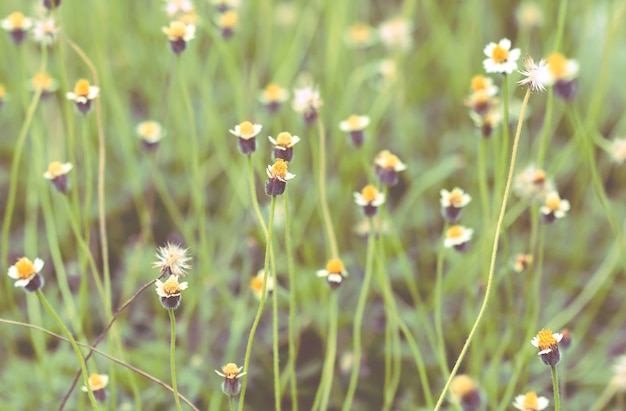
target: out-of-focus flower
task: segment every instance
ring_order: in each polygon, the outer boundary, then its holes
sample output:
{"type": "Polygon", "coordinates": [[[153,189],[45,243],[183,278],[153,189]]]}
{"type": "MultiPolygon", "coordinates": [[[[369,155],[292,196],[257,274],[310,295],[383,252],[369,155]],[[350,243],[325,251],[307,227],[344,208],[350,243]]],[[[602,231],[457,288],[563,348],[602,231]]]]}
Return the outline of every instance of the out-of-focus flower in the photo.
{"type": "Polygon", "coordinates": [[[45,7],[49,10],[51,10],[58,9],[61,3],[61,0],[43,0],[43,3],[45,7]]]}
{"type": "Polygon", "coordinates": [[[529,201],[541,201],[546,197],[547,193],[554,190],[554,185],[552,181],[548,179],[544,170],[540,169],[533,165],[530,165],[521,172],[516,175],[514,182],[514,190],[518,197],[522,198],[529,201]]]}
{"type": "Polygon", "coordinates": [[[33,37],[35,41],[44,45],[52,45],[56,40],[59,32],[61,28],[57,26],[54,17],[43,17],[35,21],[34,27],[32,31],[33,37]]]}
{"type": "Polygon", "coordinates": [[[216,7],[219,13],[224,13],[230,10],[238,8],[240,4],[240,0],[211,0],[210,3],[216,7]]]}
{"type": "Polygon", "coordinates": [[[168,17],[171,18],[181,14],[188,13],[194,10],[193,4],[191,0],[166,0],[164,9],[168,17]]]}
{"type": "Polygon", "coordinates": [[[515,16],[519,26],[528,29],[541,26],[543,24],[544,18],[542,10],[539,4],[533,1],[522,1],[518,6],[516,10],[515,16]]]}
{"type": "MultiPolygon", "coordinates": [[[[98,401],[103,402],[106,400],[106,388],[108,384],[109,379],[108,375],[103,374],[91,373],[88,379],[88,383],[95,397],[98,401]]],[[[82,386],[81,389],[84,392],[88,392],[87,386],[82,386]]]]}
{"type": "Polygon", "coordinates": [[[538,348],[538,355],[545,364],[550,366],[554,366],[560,361],[560,354],[558,344],[563,337],[561,333],[552,333],[552,331],[548,329],[542,329],[531,341],[532,345],[538,348]]]}
{"type": "Polygon", "coordinates": [[[186,48],[187,43],[195,37],[195,25],[188,25],[180,21],[172,21],[168,27],[163,27],[162,32],[168,37],[172,51],[177,55],[183,52],[186,48]]]}
{"type": "Polygon", "coordinates": [[[484,115],[479,115],[474,111],[470,111],[469,114],[475,126],[481,130],[481,133],[484,138],[488,138],[492,136],[494,129],[501,123],[502,119],[502,111],[497,107],[493,107],[484,115]]]}
{"type": "Polygon", "coordinates": [[[488,95],[492,97],[496,95],[498,91],[498,87],[493,84],[493,78],[487,77],[480,75],[475,75],[470,82],[470,87],[472,92],[485,91],[488,95]]]}
{"type": "Polygon", "coordinates": [[[235,10],[228,10],[223,13],[217,16],[216,21],[218,27],[220,28],[222,37],[225,39],[230,39],[233,35],[238,24],[239,20],[239,13],[235,10]]]}
{"type": "Polygon", "coordinates": [[[145,121],[138,124],[136,128],[136,132],[139,137],[140,138],[145,149],[149,150],[153,150],[157,148],[160,140],[166,136],[166,131],[162,128],[161,124],[155,121],[145,121]]]}
{"type": "Polygon", "coordinates": [[[37,72],[31,79],[28,83],[27,86],[31,91],[36,92],[37,90],[41,90],[41,98],[44,98],[55,92],[59,86],[59,82],[48,74],[44,72],[37,72]]]}
{"type": "Polygon", "coordinates": [[[176,309],[180,305],[181,297],[181,291],[188,288],[188,283],[186,282],[179,283],[177,275],[171,275],[165,282],[161,282],[158,278],[156,281],[156,292],[160,299],[162,304],[165,309],[176,309]]]}
{"type": "Polygon", "coordinates": [[[368,236],[370,231],[371,225],[376,236],[388,234],[391,230],[391,225],[388,219],[381,220],[379,215],[375,216],[370,218],[365,218],[359,223],[355,225],[353,229],[354,233],[360,236],[368,236]]]}
{"type": "Polygon", "coordinates": [[[571,346],[572,340],[572,335],[569,329],[565,328],[560,331],[560,333],[562,336],[562,338],[559,344],[561,348],[566,349],[566,350],[571,346]]]}
{"type": "Polygon", "coordinates": [[[542,216],[542,221],[548,224],[553,222],[557,219],[565,217],[567,213],[570,209],[570,204],[568,200],[561,199],[557,191],[550,191],[546,196],[544,205],[540,207],[540,212],[542,216]]]}
{"type": "Polygon", "coordinates": [[[343,39],[345,43],[348,47],[355,48],[365,48],[370,46],[376,43],[377,39],[377,35],[375,30],[371,26],[365,23],[359,22],[352,25],[344,32],[343,39]]]}
{"type": "Polygon", "coordinates": [[[626,355],[621,355],[623,356],[618,357],[616,361],[614,366],[614,370],[615,374],[611,380],[611,385],[617,389],[622,392],[626,391],[626,355]]]}
{"type": "MultiPolygon", "coordinates": [[[[258,271],[257,275],[252,278],[250,285],[252,291],[257,299],[260,300],[262,295],[264,274],[264,269],[258,271]]],[[[266,285],[266,295],[274,290],[274,283],[272,275],[269,272],[268,275],[266,285]]]]}
{"type": "Polygon", "coordinates": [[[459,218],[463,209],[471,200],[471,196],[456,186],[454,189],[450,191],[444,189],[440,190],[441,200],[440,199],[443,217],[450,222],[456,222],[459,218]]]}
{"type": "Polygon", "coordinates": [[[617,138],[612,141],[610,148],[610,154],[612,159],[614,163],[622,164],[626,163],[626,139],[617,138]]]}
{"type": "Polygon", "coordinates": [[[512,260],[510,265],[515,272],[520,273],[527,269],[529,265],[533,262],[533,256],[530,254],[517,254],[512,260]]]}
{"type": "Polygon", "coordinates": [[[340,122],[339,125],[340,130],[349,134],[353,143],[356,147],[360,147],[363,142],[364,134],[363,130],[370,124],[370,118],[367,116],[355,115],[351,115],[345,120],[340,122]]]}
{"type": "Polygon", "coordinates": [[[282,195],[285,190],[287,181],[295,177],[295,175],[287,171],[287,162],[280,158],[277,158],[274,164],[267,167],[267,174],[269,179],[266,185],[266,193],[270,196],[282,195]]]}
{"type": "Polygon", "coordinates": [[[545,91],[545,86],[552,80],[546,64],[545,60],[541,60],[536,64],[530,55],[526,55],[523,61],[526,70],[520,70],[519,73],[526,77],[518,82],[518,84],[523,87],[528,87],[531,92],[541,91],[545,91]]]}
{"type": "Polygon", "coordinates": [[[191,258],[188,254],[188,250],[176,244],[168,243],[166,245],[158,248],[156,254],[157,260],[153,264],[153,268],[160,268],[160,278],[164,277],[169,274],[178,277],[183,277],[190,268],[189,262],[191,258]]]}
{"type": "Polygon", "coordinates": [[[217,370],[214,371],[220,376],[225,378],[222,384],[222,389],[223,393],[231,397],[238,395],[241,389],[241,382],[238,380],[247,373],[242,371],[244,366],[239,367],[234,363],[229,363],[221,367],[221,372],[217,370]]]}
{"type": "Polygon", "coordinates": [[[407,167],[398,157],[387,150],[382,150],[376,157],[374,161],[374,168],[380,182],[388,186],[393,186],[397,184],[399,180],[398,172],[406,170],[407,167]]]}
{"type": "Polygon", "coordinates": [[[292,108],[298,113],[302,115],[307,125],[311,125],[316,120],[318,113],[321,108],[323,103],[317,86],[311,85],[294,89],[294,96],[292,104],[292,108]]]}
{"type": "Polygon", "coordinates": [[[99,94],[100,89],[96,86],[91,86],[88,80],[84,79],[79,79],[76,84],[73,92],[68,92],[66,95],[67,98],[76,102],[76,105],[79,111],[85,114],[89,112],[91,108],[91,104],[92,100],[96,98],[99,94]]]}
{"type": "Polygon", "coordinates": [[[1,27],[9,32],[11,36],[14,43],[19,44],[23,42],[26,37],[26,33],[32,26],[32,21],[30,18],[26,17],[20,12],[13,12],[8,16],[4,19],[0,21],[0,27],[1,27]]]}
{"type": "Polygon", "coordinates": [[[445,234],[444,247],[449,248],[453,247],[456,251],[463,252],[467,251],[471,239],[473,234],[473,229],[469,228],[459,225],[454,225],[449,227],[445,234]]]}
{"type": "Polygon", "coordinates": [[[287,132],[282,132],[278,134],[276,140],[270,136],[267,137],[271,143],[275,145],[274,154],[275,159],[279,158],[284,160],[287,162],[291,161],[293,157],[293,146],[301,140],[298,136],[293,136],[287,132]]]}
{"type": "Polygon", "coordinates": [[[359,192],[356,192],[353,194],[355,202],[359,206],[363,207],[364,214],[368,217],[373,217],[377,212],[378,208],[385,202],[385,198],[384,194],[380,192],[372,185],[366,185],[359,194],[359,192]]]}
{"type": "Polygon", "coordinates": [[[43,267],[44,263],[43,259],[37,258],[33,262],[26,257],[22,257],[13,265],[9,269],[7,274],[11,278],[17,280],[14,285],[16,287],[24,287],[27,291],[34,292],[44,286],[44,280],[40,273],[40,272],[43,267]]]}
{"type": "Polygon", "coordinates": [[[535,392],[529,392],[524,395],[520,395],[516,396],[513,405],[516,408],[523,411],[541,411],[545,409],[549,404],[548,398],[544,397],[538,397],[535,392]]]}
{"type": "Polygon", "coordinates": [[[49,164],[48,170],[43,174],[44,178],[50,180],[58,191],[64,194],[68,193],[70,189],[68,178],[68,174],[72,169],[73,167],[71,163],[63,163],[56,161],[54,161],[49,164]]]}
{"type": "Polygon", "coordinates": [[[325,269],[317,271],[317,277],[325,277],[329,286],[333,289],[338,288],[342,283],[345,277],[348,275],[345,269],[341,260],[336,258],[329,260],[325,269]]]}
{"type": "Polygon", "coordinates": [[[269,83],[259,94],[258,98],[261,103],[267,107],[270,112],[275,112],[279,110],[282,103],[289,99],[289,91],[285,89],[274,83],[269,83]]]}
{"type": "Polygon", "coordinates": [[[483,61],[483,65],[487,73],[497,73],[510,74],[517,69],[517,63],[516,63],[520,56],[521,51],[517,48],[511,50],[511,43],[509,39],[503,38],[497,43],[492,42],[487,45],[484,50],[484,54],[488,57],[483,61]]]}
{"type": "Polygon", "coordinates": [[[450,385],[450,393],[452,402],[461,406],[464,411],[475,411],[479,409],[481,404],[481,396],[477,386],[473,379],[467,375],[463,374],[455,376],[450,385]]]}
{"type": "Polygon", "coordinates": [[[396,16],[382,23],[378,29],[378,35],[384,45],[391,50],[407,52],[413,45],[412,33],[413,29],[413,24],[408,20],[401,16],[396,16]]]}
{"type": "Polygon", "coordinates": [[[579,65],[576,60],[568,59],[560,53],[552,53],[547,58],[548,73],[550,77],[549,82],[553,87],[555,94],[563,99],[570,100],[574,98],[577,90],[577,77],[579,69],[579,65]]]}
{"type": "Polygon", "coordinates": [[[0,109],[4,103],[4,102],[6,98],[6,92],[5,88],[1,83],[0,86],[0,109]]]}
{"type": "Polygon", "coordinates": [[[238,137],[239,148],[241,152],[246,155],[249,155],[256,151],[256,135],[260,132],[262,128],[262,124],[254,124],[248,121],[244,121],[238,125],[236,125],[234,129],[228,131],[232,134],[238,137]]]}

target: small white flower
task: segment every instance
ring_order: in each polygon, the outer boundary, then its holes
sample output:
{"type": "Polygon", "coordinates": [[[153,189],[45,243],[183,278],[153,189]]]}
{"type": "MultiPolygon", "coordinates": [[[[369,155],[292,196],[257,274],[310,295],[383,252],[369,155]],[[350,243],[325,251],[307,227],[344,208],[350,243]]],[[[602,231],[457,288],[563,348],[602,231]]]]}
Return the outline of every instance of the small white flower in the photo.
{"type": "Polygon", "coordinates": [[[162,32],[166,34],[168,38],[168,40],[173,41],[184,40],[186,43],[195,38],[196,27],[191,24],[186,24],[182,22],[178,21],[172,21],[168,27],[163,27],[162,32]]]}
{"type": "Polygon", "coordinates": [[[561,80],[566,81],[570,81],[576,78],[579,70],[579,64],[576,60],[568,59],[560,53],[552,53],[546,59],[548,71],[550,77],[549,84],[553,84],[557,81],[561,80]]]}
{"type": "Polygon", "coordinates": [[[614,162],[622,164],[626,162],[626,139],[615,138],[612,142],[610,148],[610,153],[611,157],[614,162]]]}
{"type": "Polygon", "coordinates": [[[470,241],[472,237],[473,233],[473,229],[458,225],[454,225],[449,228],[446,233],[444,241],[444,248],[450,248],[456,246],[460,246],[470,241]]]}
{"type": "Polygon", "coordinates": [[[539,355],[550,353],[553,349],[551,347],[557,344],[562,340],[563,336],[561,333],[551,333],[551,338],[549,330],[541,330],[531,341],[532,345],[540,350],[538,354],[539,355]]]}
{"type": "Polygon", "coordinates": [[[17,31],[15,30],[25,31],[29,30],[32,26],[32,19],[25,17],[22,13],[18,12],[13,12],[6,18],[0,21],[0,27],[8,31],[17,31]]]}
{"type": "Polygon", "coordinates": [[[484,53],[488,58],[482,62],[487,73],[501,73],[510,74],[517,69],[517,61],[521,54],[520,49],[516,48],[511,50],[511,43],[509,39],[503,37],[498,44],[493,42],[489,43],[484,49],[484,53]]]}
{"type": "Polygon", "coordinates": [[[441,206],[445,208],[452,206],[456,208],[461,208],[467,205],[471,200],[471,196],[463,191],[462,189],[456,187],[450,191],[443,189],[440,191],[441,199],[441,206]]]}
{"type": "Polygon", "coordinates": [[[281,181],[286,182],[291,179],[295,178],[295,175],[287,171],[287,162],[282,159],[278,158],[273,165],[268,165],[266,171],[267,174],[270,179],[275,178],[281,181]]]}
{"type": "Polygon", "coordinates": [[[294,96],[292,104],[292,108],[298,113],[305,114],[312,112],[310,111],[317,112],[321,109],[323,103],[320,97],[319,89],[315,86],[305,86],[305,87],[294,89],[294,96]]]}
{"type": "Polygon", "coordinates": [[[565,217],[567,213],[570,209],[570,204],[568,200],[561,199],[557,191],[550,191],[546,196],[545,204],[540,207],[540,212],[545,215],[553,214],[557,218],[561,218],[565,217]]]}
{"type": "Polygon", "coordinates": [[[529,392],[524,395],[520,395],[516,396],[514,401],[513,406],[520,410],[525,411],[541,411],[545,409],[549,404],[548,398],[542,396],[538,397],[535,392],[529,392]]]}
{"type": "Polygon", "coordinates": [[[178,277],[174,275],[170,275],[170,277],[165,282],[161,282],[158,278],[155,283],[157,288],[155,290],[159,297],[166,298],[180,296],[182,290],[188,289],[188,283],[186,282],[178,283],[178,277]]]}
{"type": "Polygon", "coordinates": [[[26,287],[30,282],[42,269],[44,265],[44,261],[38,257],[32,263],[27,257],[22,257],[13,265],[9,269],[7,274],[11,278],[17,280],[14,285],[16,287],[26,287]]]}
{"type": "Polygon", "coordinates": [[[280,132],[275,140],[272,136],[268,136],[269,141],[274,144],[276,148],[281,150],[285,150],[292,147],[296,144],[301,140],[298,136],[293,136],[287,132],[280,132]]]}
{"type": "Polygon", "coordinates": [[[73,165],[70,163],[63,163],[56,161],[50,163],[47,171],[43,175],[45,179],[52,180],[58,177],[66,174],[73,169],[73,165]]]}
{"type": "Polygon", "coordinates": [[[66,93],[66,97],[70,100],[76,101],[78,103],[84,104],[91,100],[95,99],[99,94],[100,89],[96,86],[91,86],[87,80],[82,79],[77,81],[73,92],[66,93]]]}
{"type": "Polygon", "coordinates": [[[366,128],[370,123],[370,119],[368,116],[352,115],[345,120],[340,122],[339,127],[341,131],[345,132],[360,131],[366,128]]]}
{"type": "Polygon", "coordinates": [[[56,40],[58,32],[61,30],[59,26],[58,28],[53,17],[49,17],[47,18],[43,18],[36,20],[32,32],[35,42],[41,43],[45,45],[49,45],[53,44],[56,40]]]}
{"type": "Polygon", "coordinates": [[[189,0],[166,0],[164,9],[168,17],[172,17],[179,14],[183,14],[191,12],[194,10],[193,3],[189,0]]]}
{"type": "Polygon", "coordinates": [[[245,121],[235,126],[234,130],[229,130],[230,133],[240,138],[247,140],[252,138],[256,136],[260,132],[262,128],[262,124],[254,124],[248,121],[245,121]]]}
{"type": "MultiPolygon", "coordinates": [[[[254,294],[256,298],[260,300],[262,295],[264,274],[264,269],[259,270],[256,276],[251,279],[250,287],[254,294]]],[[[270,272],[268,275],[266,285],[266,295],[274,290],[274,284],[273,277],[270,272]]]]}
{"type": "Polygon", "coordinates": [[[621,355],[616,361],[614,368],[615,375],[613,377],[611,381],[611,385],[612,385],[616,388],[621,391],[626,391],[626,355],[621,355]]]}
{"type": "Polygon", "coordinates": [[[529,54],[523,60],[526,70],[520,70],[519,73],[527,77],[517,82],[521,86],[525,86],[529,88],[531,92],[541,91],[545,91],[545,86],[551,82],[551,76],[548,70],[545,60],[541,59],[537,65],[529,54]]]}
{"type": "Polygon", "coordinates": [[[360,206],[371,206],[378,207],[385,203],[385,198],[384,194],[380,192],[372,185],[368,185],[363,188],[361,192],[354,192],[353,194],[355,203],[360,206]]]}
{"type": "Polygon", "coordinates": [[[406,51],[410,49],[413,43],[412,35],[413,27],[412,23],[408,20],[400,16],[389,19],[381,24],[378,30],[379,37],[386,47],[393,50],[406,51]]]}
{"type": "Polygon", "coordinates": [[[374,161],[375,165],[382,169],[386,169],[390,168],[397,172],[403,171],[407,169],[407,167],[398,157],[387,150],[383,150],[377,154],[374,161]]]}
{"type": "Polygon", "coordinates": [[[136,132],[140,138],[149,143],[155,143],[161,140],[166,134],[161,125],[161,124],[155,121],[145,121],[138,124],[136,128],[136,132]]]}

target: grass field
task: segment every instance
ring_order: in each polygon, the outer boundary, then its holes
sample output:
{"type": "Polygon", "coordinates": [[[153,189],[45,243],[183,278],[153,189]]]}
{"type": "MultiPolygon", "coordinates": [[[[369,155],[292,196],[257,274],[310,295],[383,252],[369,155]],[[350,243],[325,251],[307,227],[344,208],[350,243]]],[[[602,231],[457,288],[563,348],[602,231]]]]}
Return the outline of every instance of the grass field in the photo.
{"type": "MultiPolygon", "coordinates": [[[[511,410],[516,397],[533,391],[549,400],[548,410],[626,410],[626,240],[624,222],[626,215],[626,87],[622,86],[626,56],[626,3],[620,0],[498,1],[300,1],[91,1],[63,0],[49,11],[38,1],[0,1],[0,271],[7,273],[0,282],[0,404],[1,410],[311,410],[320,411],[511,410]],[[548,63],[530,68],[531,88],[521,85],[526,56],[548,63]],[[92,373],[106,375],[103,385],[94,376],[86,393],[81,390],[92,373]],[[273,157],[294,151],[287,165],[273,157]]],[[[519,409],[540,409],[529,395],[519,409]]]]}

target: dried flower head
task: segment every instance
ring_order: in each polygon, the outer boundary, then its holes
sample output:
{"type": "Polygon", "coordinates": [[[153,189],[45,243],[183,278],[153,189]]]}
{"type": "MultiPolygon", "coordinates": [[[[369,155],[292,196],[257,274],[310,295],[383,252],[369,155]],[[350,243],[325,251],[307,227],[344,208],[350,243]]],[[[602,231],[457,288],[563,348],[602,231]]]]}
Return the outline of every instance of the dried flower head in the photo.
{"type": "Polygon", "coordinates": [[[33,262],[26,257],[22,257],[13,265],[9,269],[7,274],[12,279],[17,280],[14,285],[16,287],[22,287],[31,292],[38,290],[39,288],[43,287],[44,283],[43,277],[39,274],[45,262],[40,258],[36,258],[33,262]]]}
{"type": "Polygon", "coordinates": [[[509,39],[503,38],[497,43],[492,42],[487,45],[484,50],[484,54],[488,57],[483,61],[483,65],[487,73],[497,73],[510,74],[517,69],[517,61],[521,54],[520,50],[516,48],[511,50],[511,43],[509,39]]]}
{"type": "Polygon", "coordinates": [[[54,17],[45,17],[35,21],[34,27],[32,31],[33,37],[35,41],[44,45],[52,45],[56,40],[59,32],[61,28],[57,26],[54,17]]]}
{"type": "Polygon", "coordinates": [[[518,409],[524,411],[540,411],[545,409],[549,404],[548,398],[544,397],[538,397],[536,393],[531,391],[523,395],[519,395],[515,397],[515,401],[513,402],[513,406],[518,409]]]}
{"type": "Polygon", "coordinates": [[[328,261],[326,268],[322,270],[318,270],[316,274],[319,277],[325,277],[329,286],[333,289],[338,288],[342,283],[345,277],[349,276],[348,275],[341,260],[337,258],[335,258],[328,261]]]}
{"type": "Polygon", "coordinates": [[[157,260],[153,264],[153,268],[160,268],[160,278],[162,278],[169,274],[178,277],[182,277],[186,275],[186,271],[190,269],[190,265],[188,263],[192,258],[188,256],[188,250],[176,244],[168,243],[166,245],[158,248],[156,254],[157,260]]]}
{"type": "Polygon", "coordinates": [[[529,88],[531,92],[541,91],[545,91],[545,86],[550,83],[551,79],[545,60],[541,59],[537,65],[529,54],[524,57],[523,62],[527,70],[520,70],[519,73],[527,77],[517,82],[520,86],[529,88]]]}
{"type": "Polygon", "coordinates": [[[543,362],[547,365],[552,366],[556,365],[560,359],[560,354],[558,344],[563,337],[561,333],[552,333],[552,331],[548,329],[542,329],[531,341],[532,345],[538,348],[538,354],[543,362]]]}

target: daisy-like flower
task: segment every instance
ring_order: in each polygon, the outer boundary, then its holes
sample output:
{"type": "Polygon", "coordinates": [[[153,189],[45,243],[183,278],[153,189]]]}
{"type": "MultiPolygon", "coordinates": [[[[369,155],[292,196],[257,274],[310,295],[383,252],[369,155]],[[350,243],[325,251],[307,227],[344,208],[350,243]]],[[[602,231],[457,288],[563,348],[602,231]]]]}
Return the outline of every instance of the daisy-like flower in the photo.
{"type": "Polygon", "coordinates": [[[475,75],[470,82],[471,92],[485,91],[488,95],[492,97],[496,95],[498,91],[498,87],[493,84],[493,80],[492,78],[480,75],[475,75]]]}
{"type": "Polygon", "coordinates": [[[473,379],[467,375],[463,374],[455,376],[450,385],[450,393],[452,402],[460,405],[463,411],[475,411],[479,409],[481,405],[481,396],[477,386],[473,379]]]}
{"type": "Polygon", "coordinates": [[[277,112],[280,108],[282,103],[289,99],[289,92],[285,89],[274,83],[270,83],[259,93],[258,98],[261,103],[272,113],[277,112]]]}
{"type": "Polygon", "coordinates": [[[282,195],[285,190],[287,181],[295,177],[295,175],[287,171],[287,162],[278,157],[273,165],[268,165],[266,172],[269,178],[265,188],[267,195],[271,196],[282,195]]]}
{"type": "Polygon", "coordinates": [[[470,111],[469,114],[475,126],[481,130],[481,134],[484,138],[488,138],[492,136],[494,129],[501,123],[502,119],[502,111],[498,108],[492,107],[486,114],[482,115],[477,114],[475,111],[470,111]]]}
{"type": "Polygon", "coordinates": [[[374,29],[369,25],[365,23],[359,22],[350,26],[344,33],[343,38],[344,42],[348,47],[355,48],[365,48],[370,46],[376,43],[377,39],[377,35],[374,29]]]}
{"type": "Polygon", "coordinates": [[[262,128],[262,124],[254,124],[248,121],[245,121],[235,126],[234,130],[229,130],[230,133],[238,137],[239,144],[239,148],[242,153],[246,155],[252,154],[256,149],[256,135],[260,132],[262,128]]]}
{"type": "Polygon", "coordinates": [[[59,82],[48,74],[44,72],[37,72],[31,79],[28,83],[27,86],[31,91],[36,92],[37,90],[41,90],[41,99],[45,98],[53,93],[57,90],[59,86],[59,82]]]}
{"type": "Polygon", "coordinates": [[[385,198],[384,194],[378,191],[375,186],[371,185],[366,185],[359,194],[357,191],[353,194],[355,203],[363,208],[365,216],[369,217],[373,217],[377,212],[378,208],[385,202],[385,198]]]}
{"type": "Polygon", "coordinates": [[[611,380],[611,385],[618,390],[623,392],[626,391],[626,355],[621,355],[623,356],[618,357],[616,361],[614,366],[614,370],[615,374],[611,380]]]}
{"type": "Polygon", "coordinates": [[[155,121],[145,121],[138,124],[136,128],[136,132],[139,137],[142,141],[144,148],[148,150],[153,150],[157,148],[159,143],[161,139],[165,137],[166,133],[161,124],[155,121]]]}
{"type": "Polygon", "coordinates": [[[391,50],[401,51],[403,52],[407,51],[412,47],[413,43],[412,33],[413,29],[413,24],[408,20],[401,16],[397,16],[387,20],[380,25],[378,29],[378,36],[386,47],[391,50]]]}
{"type": "Polygon", "coordinates": [[[160,278],[162,278],[169,274],[177,277],[181,277],[185,276],[190,268],[189,262],[192,258],[188,256],[188,250],[176,244],[168,243],[166,245],[158,248],[156,254],[157,260],[153,264],[153,268],[160,268],[160,278]]]}
{"type": "Polygon", "coordinates": [[[211,0],[210,3],[216,7],[219,13],[224,13],[230,10],[238,8],[240,4],[240,0],[211,0]]]}
{"type": "Polygon", "coordinates": [[[542,59],[536,64],[530,55],[526,55],[523,60],[526,70],[520,70],[519,73],[527,77],[517,82],[520,86],[529,88],[531,92],[541,91],[545,91],[545,86],[552,80],[546,63],[544,59],[542,59]]]}
{"type": "Polygon", "coordinates": [[[58,161],[54,161],[49,164],[48,170],[43,174],[44,179],[50,180],[58,191],[64,194],[68,193],[70,189],[68,178],[68,173],[72,170],[73,166],[71,163],[62,163],[58,161]]]}
{"type": "MultiPolygon", "coordinates": [[[[256,276],[253,277],[250,283],[250,287],[256,298],[260,300],[262,295],[264,274],[264,270],[262,269],[257,272],[256,276]]],[[[269,272],[268,275],[266,285],[266,295],[274,290],[274,283],[272,275],[269,272]]]]}
{"type": "Polygon", "coordinates": [[[231,38],[234,34],[236,28],[239,22],[239,13],[235,10],[228,10],[217,16],[216,21],[217,26],[220,28],[222,37],[227,40],[231,38]]]}
{"type": "Polygon", "coordinates": [[[554,190],[554,185],[552,181],[548,179],[544,170],[540,169],[533,165],[528,165],[523,171],[516,175],[514,182],[514,190],[518,197],[531,201],[541,201],[546,197],[547,193],[554,190]]]}
{"type": "Polygon", "coordinates": [[[499,99],[494,97],[490,95],[488,90],[478,90],[473,92],[466,98],[465,97],[464,105],[469,108],[475,113],[480,116],[484,116],[494,109],[494,108],[499,101],[499,99]]]}
{"type": "Polygon", "coordinates": [[[215,370],[215,371],[219,376],[224,377],[224,380],[221,387],[223,392],[230,397],[238,395],[241,389],[241,382],[238,380],[247,373],[242,371],[244,366],[239,367],[234,363],[229,363],[221,367],[221,371],[215,370]]]}
{"type": "Polygon", "coordinates": [[[59,32],[61,28],[57,26],[54,17],[44,17],[36,20],[32,32],[34,40],[37,42],[48,46],[53,44],[56,40],[59,32]]]}
{"type": "Polygon", "coordinates": [[[610,148],[610,154],[613,162],[620,164],[626,163],[626,139],[617,138],[612,141],[610,148]]]}
{"type": "Polygon", "coordinates": [[[533,256],[530,254],[524,254],[520,253],[513,257],[511,261],[510,265],[513,271],[520,273],[527,269],[529,265],[533,263],[533,256]]]}
{"type": "Polygon", "coordinates": [[[53,10],[58,9],[61,3],[61,0],[43,0],[43,3],[45,7],[49,10],[53,10]]]}
{"type": "Polygon", "coordinates": [[[458,187],[456,187],[450,191],[443,189],[440,192],[441,198],[440,202],[441,202],[442,215],[450,222],[456,222],[459,218],[463,209],[471,200],[471,196],[458,187]]]}
{"type": "Polygon", "coordinates": [[[542,25],[544,20],[543,12],[540,7],[536,2],[532,1],[522,1],[518,6],[516,10],[515,16],[519,25],[526,29],[530,29],[534,27],[538,27],[542,25]]]}
{"type": "Polygon", "coordinates": [[[558,219],[565,217],[567,213],[570,209],[570,204],[568,200],[561,199],[557,191],[550,191],[546,196],[544,205],[540,207],[540,212],[542,216],[542,221],[547,224],[551,223],[558,219]]]}
{"type": "Polygon", "coordinates": [[[538,397],[536,393],[531,391],[523,395],[519,395],[515,397],[515,401],[513,402],[513,406],[518,409],[524,411],[540,411],[545,409],[549,404],[548,398],[544,397],[538,397]]]}
{"type": "Polygon", "coordinates": [[[398,157],[387,150],[383,150],[375,157],[374,164],[374,168],[380,182],[388,186],[393,186],[397,184],[399,180],[398,172],[406,170],[407,167],[398,157]]]}
{"type": "Polygon", "coordinates": [[[579,63],[575,60],[568,59],[560,53],[552,53],[546,59],[550,78],[548,83],[551,84],[556,95],[566,100],[570,100],[574,98],[577,90],[577,77],[579,69],[579,63]]]}
{"type": "Polygon", "coordinates": [[[89,81],[85,79],[79,79],[76,84],[73,92],[68,92],[66,95],[67,98],[76,102],[76,106],[81,113],[85,114],[89,112],[91,108],[91,102],[98,96],[100,91],[99,87],[90,85],[89,81]]]}
{"type": "Polygon", "coordinates": [[[445,234],[444,245],[445,248],[449,248],[453,247],[457,251],[464,252],[468,249],[470,240],[471,240],[473,233],[473,229],[469,228],[459,225],[454,225],[449,227],[445,234]]]}
{"type": "Polygon", "coordinates": [[[22,257],[13,265],[8,269],[8,276],[13,279],[17,280],[14,285],[17,287],[23,287],[28,291],[33,292],[44,286],[44,278],[39,274],[45,262],[40,258],[36,258],[33,262],[26,257],[22,257]]]}
{"type": "Polygon", "coordinates": [[[329,286],[333,289],[337,289],[342,283],[345,277],[349,276],[348,275],[341,260],[337,258],[328,261],[325,269],[317,271],[316,275],[319,277],[325,277],[329,286]]]}
{"type": "Polygon", "coordinates": [[[548,329],[542,329],[531,341],[532,345],[538,348],[538,355],[545,364],[550,366],[554,366],[560,361],[560,354],[558,344],[564,336],[559,333],[552,333],[552,331],[548,329]]]}
{"type": "Polygon", "coordinates": [[[167,16],[171,18],[182,14],[190,12],[194,10],[193,4],[191,0],[166,0],[164,8],[167,16]]]}
{"type": "Polygon", "coordinates": [[[26,33],[32,26],[32,21],[30,18],[26,17],[20,12],[13,12],[8,16],[4,19],[0,21],[0,27],[1,27],[9,32],[11,36],[14,43],[19,44],[23,42],[26,37],[26,33]]]}
{"type": "Polygon", "coordinates": [[[353,143],[356,147],[360,147],[363,142],[364,134],[363,130],[370,124],[370,117],[363,115],[351,115],[345,120],[340,122],[339,125],[340,130],[344,132],[349,133],[353,143]]]}
{"type": "MultiPolygon", "coordinates": [[[[109,379],[108,375],[103,374],[91,373],[88,379],[88,383],[95,397],[98,401],[103,402],[106,400],[106,388],[108,384],[109,379]]],[[[89,392],[87,386],[82,386],[81,390],[85,392],[89,392]]]]}
{"type": "Polygon", "coordinates": [[[180,305],[181,297],[181,291],[188,288],[188,283],[186,282],[179,283],[177,275],[171,275],[165,282],[161,282],[158,278],[156,281],[156,292],[160,299],[162,304],[165,309],[176,309],[180,305]]]}
{"type": "Polygon", "coordinates": [[[274,154],[274,158],[277,159],[279,158],[284,160],[287,162],[291,161],[293,154],[293,146],[301,140],[298,136],[293,136],[287,132],[282,132],[278,134],[276,140],[270,136],[267,137],[271,143],[275,145],[274,154]]]}
{"type": "Polygon", "coordinates": [[[497,73],[510,74],[517,69],[517,63],[516,63],[520,56],[521,51],[517,48],[511,50],[511,43],[509,39],[503,38],[497,43],[492,42],[487,45],[484,50],[484,54],[488,57],[483,61],[483,65],[487,73],[497,73]]]}
{"type": "Polygon", "coordinates": [[[168,37],[172,51],[177,55],[183,52],[186,48],[187,43],[195,37],[195,25],[188,25],[180,21],[172,21],[168,27],[163,27],[162,32],[168,37]]]}
{"type": "Polygon", "coordinates": [[[316,120],[318,113],[322,106],[322,101],[320,97],[319,89],[315,86],[305,86],[305,87],[294,89],[294,96],[292,104],[292,108],[298,113],[302,115],[307,125],[311,125],[316,120]]]}

